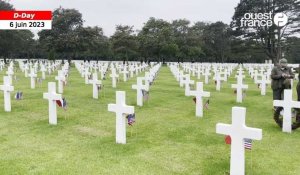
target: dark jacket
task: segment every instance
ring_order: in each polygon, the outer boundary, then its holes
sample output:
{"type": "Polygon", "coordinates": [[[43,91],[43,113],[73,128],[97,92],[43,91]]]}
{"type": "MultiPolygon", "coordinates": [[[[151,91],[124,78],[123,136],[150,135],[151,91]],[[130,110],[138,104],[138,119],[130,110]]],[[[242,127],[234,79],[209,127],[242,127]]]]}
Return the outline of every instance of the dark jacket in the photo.
{"type": "Polygon", "coordinates": [[[272,78],[272,82],[271,86],[273,90],[278,89],[282,89],[286,86],[284,85],[286,78],[283,77],[282,74],[287,74],[291,76],[289,79],[293,79],[294,78],[294,74],[292,72],[291,68],[288,67],[284,68],[280,67],[282,66],[276,66],[272,69],[271,78],[272,78]]]}

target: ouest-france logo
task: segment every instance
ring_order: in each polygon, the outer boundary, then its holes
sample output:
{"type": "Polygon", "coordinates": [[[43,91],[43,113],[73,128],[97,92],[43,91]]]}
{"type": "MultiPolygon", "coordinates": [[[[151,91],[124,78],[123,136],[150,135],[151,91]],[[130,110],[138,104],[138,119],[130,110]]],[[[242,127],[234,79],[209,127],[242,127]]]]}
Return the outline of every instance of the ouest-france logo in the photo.
{"type": "Polygon", "coordinates": [[[273,17],[273,13],[271,12],[269,13],[245,13],[243,18],[240,20],[241,24],[241,27],[270,27],[274,24],[279,27],[284,27],[288,22],[288,16],[284,13],[276,13],[273,17]]]}

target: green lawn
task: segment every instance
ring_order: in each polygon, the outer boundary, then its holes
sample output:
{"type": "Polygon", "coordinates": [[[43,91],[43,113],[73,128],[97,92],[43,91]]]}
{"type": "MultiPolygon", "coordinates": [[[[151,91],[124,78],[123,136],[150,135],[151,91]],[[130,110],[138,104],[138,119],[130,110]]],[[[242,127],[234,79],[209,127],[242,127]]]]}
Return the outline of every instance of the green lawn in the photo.
{"type": "MultiPolygon", "coordinates": [[[[47,81],[54,81],[54,74],[43,82],[41,87],[37,86],[34,90],[30,89],[30,79],[24,77],[24,73],[17,72],[19,81],[14,81],[15,91],[12,96],[12,112],[8,113],[4,112],[3,101],[3,92],[1,92],[0,101],[1,106],[0,115],[0,174],[119,174],[147,174],[160,175],[171,174],[224,175],[229,174],[230,146],[225,144],[223,136],[215,133],[217,123],[231,123],[231,110],[233,106],[240,106],[247,107],[247,126],[263,129],[263,141],[254,141],[252,151],[246,151],[246,174],[255,175],[295,175],[300,174],[300,168],[297,155],[300,155],[300,131],[295,131],[291,134],[283,133],[273,120],[271,91],[269,87],[267,96],[261,96],[258,88],[248,76],[246,82],[250,86],[243,104],[239,104],[235,102],[236,97],[230,85],[236,81],[232,76],[227,83],[222,84],[221,92],[216,92],[213,80],[209,85],[205,85],[204,89],[211,92],[210,104],[209,109],[204,111],[204,118],[195,118],[195,107],[192,97],[184,97],[184,91],[166,66],[162,68],[155,83],[151,88],[149,102],[145,103],[143,107],[135,107],[136,117],[136,124],[131,128],[127,126],[127,145],[115,145],[115,113],[108,112],[107,103],[115,103],[115,90],[126,90],[126,100],[128,105],[135,105],[136,91],[131,89],[131,85],[136,82],[136,77],[125,83],[121,81],[116,89],[111,89],[111,79],[104,80],[105,88],[99,100],[92,99],[92,85],[85,85],[84,80],[76,69],[72,67],[68,85],[63,91],[68,103],[68,110],[58,109],[58,126],[52,126],[48,125],[48,101],[43,99],[43,92],[47,91],[47,81]],[[24,100],[18,101],[13,99],[16,89],[24,92],[24,100]]],[[[5,72],[2,71],[0,78],[5,72]]]]}

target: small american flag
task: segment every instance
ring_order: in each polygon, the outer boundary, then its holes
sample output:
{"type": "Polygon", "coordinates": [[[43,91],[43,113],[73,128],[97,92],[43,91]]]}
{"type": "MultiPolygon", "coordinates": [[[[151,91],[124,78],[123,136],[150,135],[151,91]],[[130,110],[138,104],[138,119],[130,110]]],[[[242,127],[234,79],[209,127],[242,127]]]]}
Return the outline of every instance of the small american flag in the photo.
{"type": "Polygon", "coordinates": [[[43,82],[42,78],[37,78],[36,81],[38,84],[42,84],[42,80],[43,82]]]}
{"type": "Polygon", "coordinates": [[[146,102],[149,98],[149,91],[143,90],[142,91],[142,92],[144,100],[146,100],[146,102]]]}
{"type": "Polygon", "coordinates": [[[244,141],[244,145],[245,149],[251,150],[252,148],[252,139],[249,139],[245,138],[244,141]]]}
{"type": "Polygon", "coordinates": [[[65,111],[67,108],[67,102],[65,98],[63,98],[63,102],[62,106],[65,111]]]}
{"type": "Polygon", "coordinates": [[[22,100],[23,96],[23,93],[18,91],[15,96],[15,99],[18,100],[22,100]]]}
{"type": "Polygon", "coordinates": [[[101,91],[104,87],[104,85],[100,85],[102,84],[96,86],[98,86],[98,91],[101,91]]]}
{"type": "Polygon", "coordinates": [[[65,110],[67,109],[67,102],[65,98],[61,99],[63,100],[56,100],[57,105],[65,110]]]}
{"type": "Polygon", "coordinates": [[[244,91],[243,91],[242,97],[244,100],[246,96],[246,92],[244,91]]]}
{"type": "Polygon", "coordinates": [[[135,114],[130,114],[126,116],[126,117],[128,121],[128,125],[130,126],[134,125],[132,124],[135,123],[135,114]]]}
{"type": "Polygon", "coordinates": [[[204,103],[204,108],[208,110],[209,105],[210,101],[211,100],[207,100],[205,104],[204,103]]]}

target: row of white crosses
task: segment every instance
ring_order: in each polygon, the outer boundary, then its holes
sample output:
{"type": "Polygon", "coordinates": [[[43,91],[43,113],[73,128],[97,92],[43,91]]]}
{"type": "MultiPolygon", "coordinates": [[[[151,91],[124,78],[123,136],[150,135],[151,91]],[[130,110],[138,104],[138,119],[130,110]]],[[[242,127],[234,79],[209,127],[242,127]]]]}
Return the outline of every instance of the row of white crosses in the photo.
{"type": "Polygon", "coordinates": [[[149,83],[154,81],[154,79],[161,66],[161,64],[158,64],[154,66],[148,71],[150,72],[145,72],[145,77],[137,77],[137,84],[133,85],[132,84],[132,89],[135,89],[137,93],[136,98],[137,96],[137,105],[139,106],[143,106],[143,91],[148,91],[150,90],[150,86],[149,83]]]}
{"type": "Polygon", "coordinates": [[[183,72],[188,72],[188,74],[191,74],[192,72],[192,76],[195,76],[196,72],[197,74],[197,79],[201,79],[201,75],[203,75],[205,78],[205,84],[208,84],[209,82],[209,78],[211,75],[210,71],[211,69],[211,64],[184,64],[182,65],[183,69],[183,72]]]}
{"type": "MultiPolygon", "coordinates": [[[[138,74],[140,70],[144,70],[147,66],[148,65],[144,64],[140,66],[139,67],[137,63],[132,63],[128,65],[124,65],[118,62],[117,63],[113,62],[111,62],[110,67],[111,72],[110,76],[112,79],[112,84],[113,88],[116,88],[116,81],[119,76],[118,72],[123,74],[123,80],[125,83],[128,79],[129,73],[130,70],[130,77],[133,77],[133,74],[136,70],[136,74],[138,74]],[[129,68],[129,72],[128,70],[129,68]]],[[[75,61],[75,66],[77,69],[85,79],[85,83],[88,84],[89,78],[92,73],[91,74],[90,69],[94,70],[95,73],[99,71],[101,75],[101,79],[103,79],[108,68],[108,63],[102,64],[94,62],[89,63],[87,62],[84,63],[79,61],[75,61]]]]}
{"type": "Polygon", "coordinates": [[[180,83],[185,84],[185,95],[188,96],[195,96],[196,98],[196,117],[203,117],[203,97],[210,97],[210,92],[207,92],[203,90],[203,82],[197,82],[196,89],[197,90],[191,91],[190,90],[190,84],[192,84],[195,82],[190,80],[190,75],[188,74],[184,75],[186,76],[181,75],[183,74],[183,71],[180,71],[177,65],[169,65],[171,71],[174,76],[175,76],[176,80],[180,80],[180,83]]]}

